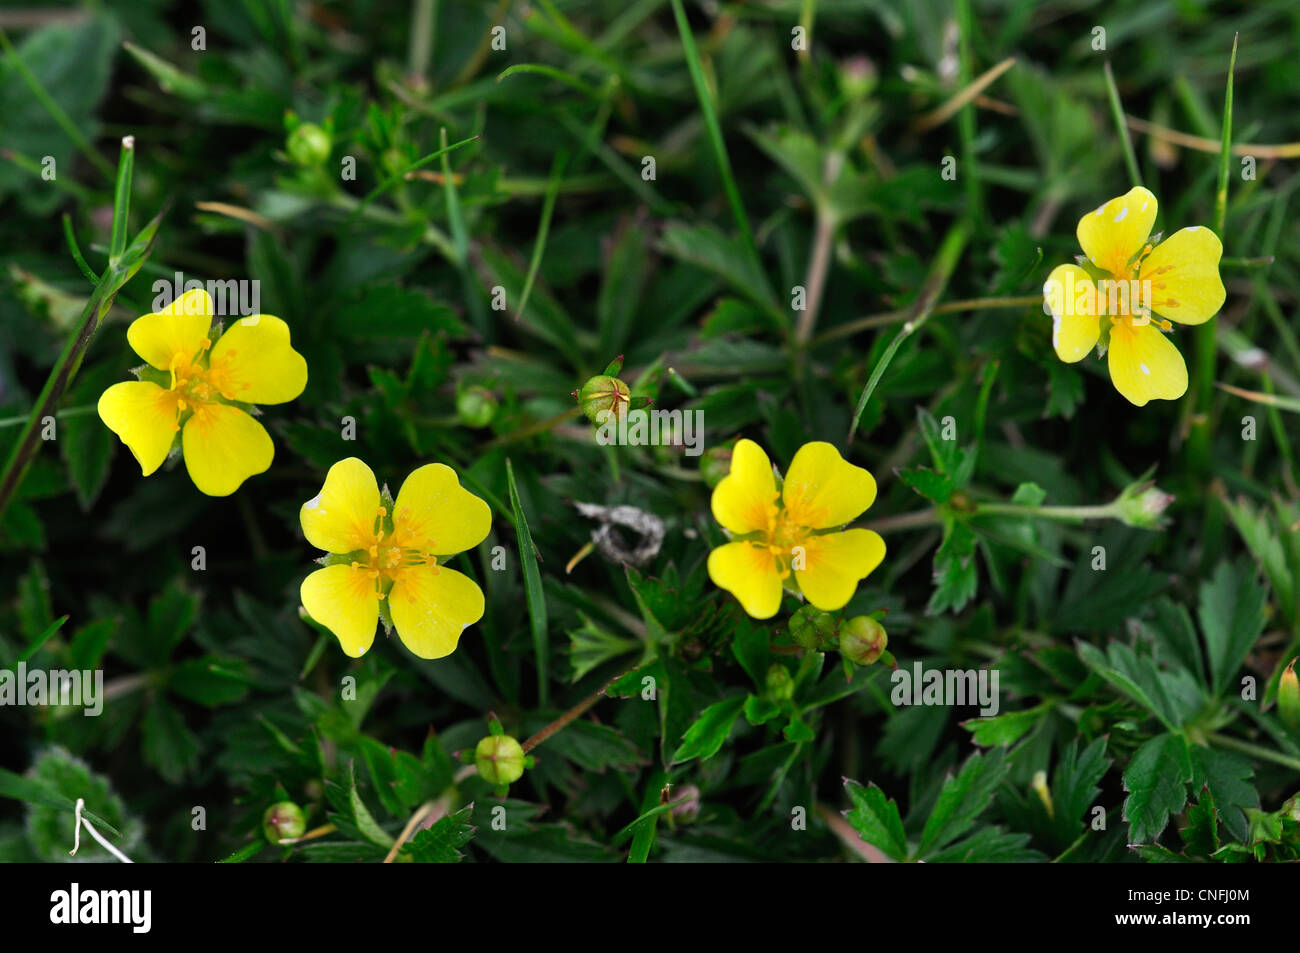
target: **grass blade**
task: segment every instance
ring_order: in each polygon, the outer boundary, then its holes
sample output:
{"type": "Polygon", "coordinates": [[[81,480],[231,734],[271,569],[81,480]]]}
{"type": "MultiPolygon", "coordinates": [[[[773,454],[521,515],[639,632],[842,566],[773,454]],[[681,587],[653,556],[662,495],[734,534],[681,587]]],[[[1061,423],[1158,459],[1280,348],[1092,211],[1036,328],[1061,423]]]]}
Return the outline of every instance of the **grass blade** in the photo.
{"type": "Polygon", "coordinates": [[[134,137],[126,136],[121,141],[121,148],[114,192],[114,211],[110,243],[109,262],[110,269],[118,263],[126,249],[128,228],[129,211],[134,159],[134,137]]]}
{"type": "MultiPolygon", "coordinates": [[[[1208,417],[1213,395],[1216,355],[1216,330],[1208,320],[1194,331],[1194,368],[1192,374],[1192,399],[1188,403],[1188,453],[1190,462],[1195,471],[1204,472],[1209,466],[1211,430],[1208,417]]],[[[1219,173],[1215,197],[1214,230],[1222,242],[1226,238],[1224,233],[1228,188],[1228,174],[1231,151],[1233,102],[1233,80],[1238,41],[1235,34],[1227,78],[1221,135],[1219,173]]]]}
{"type": "Polygon", "coordinates": [[[554,158],[532,253],[529,266],[515,318],[516,322],[522,319],[543,257],[551,220],[568,155],[561,150],[554,158]]]}
{"type": "Polygon", "coordinates": [[[940,248],[925,284],[909,311],[908,317],[876,365],[859,399],[845,443],[851,443],[868,401],[886,370],[904,341],[923,326],[932,312],[970,236],[971,228],[968,220],[961,220],[951,228],[940,248]]]}
{"type": "Polygon", "coordinates": [[[1135,154],[1129,134],[1122,106],[1110,64],[1108,60],[1104,65],[1104,73],[1110,107],[1120,141],[1126,166],[1133,186],[1142,186],[1142,180],[1135,154]]]}
{"type": "Polygon", "coordinates": [[[417,160],[398,173],[384,180],[362,199],[353,212],[347,224],[351,225],[359,218],[367,207],[378,197],[403,180],[407,174],[417,170],[448,153],[465,146],[481,137],[475,135],[435,151],[417,160]]]}
{"type": "Polygon", "coordinates": [[[536,660],[538,679],[539,705],[545,707],[548,703],[549,688],[546,602],[538,564],[539,559],[518,494],[511,461],[507,458],[506,462],[509,498],[514,517],[532,638],[536,660]]]}
{"type": "Polygon", "coordinates": [[[671,0],[672,5],[690,75],[700,104],[709,139],[722,179],[725,192],[747,253],[758,268],[758,255],[757,248],[738,188],[736,184],[720,126],[707,85],[703,69],[690,27],[680,0],[671,0]]]}
{"type": "Polygon", "coordinates": [[[69,616],[65,615],[54,621],[38,638],[37,637],[16,660],[15,664],[26,662],[67,622],[69,616]]]}
{"type": "Polygon", "coordinates": [[[1275,407],[1292,412],[1300,413],[1300,399],[1282,396],[1265,392],[1248,390],[1223,383],[1217,381],[1216,386],[1220,389],[1230,394],[1252,402],[1271,407],[1275,407]]]}
{"type": "Polygon", "coordinates": [[[44,88],[17,53],[4,30],[0,28],[0,44],[4,49],[16,71],[32,92],[34,96],[76,146],[99,171],[110,181],[114,178],[114,169],[94,147],[73,121],[44,88]]]}

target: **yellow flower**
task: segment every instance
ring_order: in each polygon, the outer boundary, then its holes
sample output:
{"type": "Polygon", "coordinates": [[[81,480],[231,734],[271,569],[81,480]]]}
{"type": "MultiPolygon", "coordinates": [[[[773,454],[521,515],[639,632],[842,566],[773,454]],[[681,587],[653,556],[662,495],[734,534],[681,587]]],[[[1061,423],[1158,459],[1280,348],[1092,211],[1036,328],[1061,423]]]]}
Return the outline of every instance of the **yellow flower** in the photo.
{"type": "Polygon", "coordinates": [[[834,446],[824,442],[807,443],[797,451],[780,492],[768,457],[757,444],[744,438],[735,445],[729,474],[718,483],[712,495],[712,513],[734,540],[711,551],[707,567],[714,584],[734,594],[750,617],[765,619],[776,615],[791,574],[808,603],[828,612],[842,608],[855,593],[858,582],[874,570],[884,558],[885,544],[877,533],[864,529],[838,530],[868,509],[876,497],[876,483],[868,471],[844,461],[834,446]]]}
{"type": "Polygon", "coordinates": [[[305,611],[336,635],[345,654],[360,658],[372,645],[379,620],[394,628],[409,651],[424,659],[437,659],[453,653],[463,630],[483,617],[484,598],[479,586],[465,575],[439,564],[439,560],[468,550],[485,540],[491,525],[489,505],[460,486],[456,472],[442,464],[427,464],[409,474],[394,502],[386,489],[381,493],[372,470],[358,458],[346,458],[331,466],[321,492],[301,507],[300,520],[307,542],[333,555],[324,558],[325,567],[308,575],[299,590],[305,611]]]}
{"type": "Polygon", "coordinates": [[[1054,321],[1053,346],[1060,360],[1071,363],[1081,360],[1105,335],[1110,376],[1118,392],[1138,407],[1154,399],[1176,400],[1186,392],[1188,379],[1185,362],[1175,345],[1161,332],[1172,330],[1171,321],[1196,326],[1215,316],[1226,298],[1218,270],[1223,244],[1211,229],[1196,226],[1184,228],[1158,244],[1147,241],[1157,213],[1157,200],[1149,190],[1137,186],[1124,195],[1111,200],[1079,220],[1077,236],[1086,258],[1077,265],[1061,265],[1053,270],[1044,286],[1045,301],[1054,321]]]}
{"type": "Polygon", "coordinates": [[[134,454],[146,477],[155,472],[179,442],[189,475],[199,490],[211,496],[230,495],[249,477],[268,470],[275,451],[265,428],[240,406],[284,403],[299,397],[307,383],[307,364],[291,346],[288,325],[276,316],[256,315],[236,320],[214,344],[210,334],[214,304],[206,291],[192,289],[159,313],[146,314],[132,322],[126,335],[133,350],[148,363],[136,372],[140,380],[115,384],[103,392],[97,406],[100,417],[134,454]]]}

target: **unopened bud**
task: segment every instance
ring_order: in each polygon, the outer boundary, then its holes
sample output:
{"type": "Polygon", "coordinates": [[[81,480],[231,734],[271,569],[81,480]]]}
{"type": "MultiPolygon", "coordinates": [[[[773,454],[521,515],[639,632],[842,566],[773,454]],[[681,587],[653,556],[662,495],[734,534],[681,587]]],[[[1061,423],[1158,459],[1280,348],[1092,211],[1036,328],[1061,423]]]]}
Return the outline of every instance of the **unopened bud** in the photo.
{"type": "Polygon", "coordinates": [[[303,166],[314,166],[322,164],[329,159],[332,149],[332,142],[329,133],[320,126],[313,123],[301,123],[288,135],[287,150],[290,157],[296,164],[303,166]]]}
{"type": "Polygon", "coordinates": [[[1151,481],[1140,481],[1125,489],[1115,502],[1116,516],[1128,526],[1147,529],[1160,529],[1164,522],[1160,516],[1176,498],[1161,490],[1151,481]]]}
{"type": "Polygon", "coordinates": [[[794,693],[794,681],[787,668],[779,663],[771,666],[768,671],[765,681],[766,694],[774,701],[781,702],[790,700],[794,693]]]}
{"type": "Polygon", "coordinates": [[[283,840],[291,840],[302,836],[306,829],[306,818],[301,808],[295,802],[283,801],[270,806],[263,815],[263,831],[267,839],[274,845],[283,840]]]}
{"type": "Polygon", "coordinates": [[[1031,786],[1043,804],[1049,817],[1054,817],[1054,805],[1050,789],[1048,785],[1046,771],[1039,770],[1034,773],[1031,782],[1031,786]]]}
{"type": "Polygon", "coordinates": [[[592,423],[603,424],[608,417],[602,414],[613,414],[616,418],[626,415],[630,402],[630,390],[627,384],[618,378],[607,375],[598,375],[591,378],[574,394],[584,414],[592,423]]]}
{"type": "Polygon", "coordinates": [[[1282,806],[1281,811],[1293,821],[1300,823],[1300,793],[1290,797],[1282,806]]]}
{"type": "Polygon", "coordinates": [[[870,665],[876,662],[884,652],[888,644],[887,633],[881,624],[870,616],[858,616],[841,625],[839,637],[839,648],[841,653],[855,664],[862,666],[870,665]]]}
{"type": "Polygon", "coordinates": [[[456,399],[456,409],[458,417],[462,423],[469,427],[480,428],[488,426],[495,416],[498,406],[495,396],[485,388],[478,386],[470,386],[459,392],[456,399]]]}
{"type": "Polygon", "coordinates": [[[1286,727],[1295,735],[1300,736],[1300,681],[1297,677],[1295,669],[1297,659],[1293,659],[1282,674],[1279,682],[1277,695],[1279,715],[1286,727]]]}
{"type": "Polygon", "coordinates": [[[805,604],[793,613],[789,622],[789,631],[793,640],[803,648],[814,651],[821,651],[833,646],[836,641],[836,628],[834,619],[827,613],[810,604],[805,604]]]}
{"type": "Polygon", "coordinates": [[[700,799],[701,793],[698,787],[694,785],[685,785],[670,791],[672,807],[671,813],[675,821],[689,823],[695,820],[699,815],[701,804],[700,799]]]}
{"type": "Polygon", "coordinates": [[[479,775],[487,782],[495,786],[509,785],[523,776],[525,765],[525,754],[519,742],[513,737],[502,734],[486,736],[478,744],[475,751],[475,762],[479,775]]]}
{"type": "Polygon", "coordinates": [[[876,84],[877,72],[870,59],[864,56],[854,56],[840,63],[841,84],[846,98],[852,100],[862,99],[869,94],[876,84]]]}

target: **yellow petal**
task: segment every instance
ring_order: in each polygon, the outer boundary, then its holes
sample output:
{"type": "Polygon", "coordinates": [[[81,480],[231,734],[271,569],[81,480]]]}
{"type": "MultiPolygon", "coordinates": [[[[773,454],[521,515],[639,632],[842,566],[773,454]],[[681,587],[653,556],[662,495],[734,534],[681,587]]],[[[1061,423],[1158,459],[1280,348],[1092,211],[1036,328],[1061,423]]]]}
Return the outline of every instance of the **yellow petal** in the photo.
{"type": "Polygon", "coordinates": [[[1224,303],[1226,292],[1219,274],[1222,245],[1217,235],[1209,228],[1194,226],[1179,230],[1155,248],[1144,260],[1141,267],[1140,279],[1152,281],[1151,294],[1152,308],[1157,314],[1186,325],[1199,325],[1216,314],[1224,303]]]}
{"type": "Polygon", "coordinates": [[[267,471],[273,459],[274,448],[270,437],[263,426],[242,410],[228,405],[201,404],[184,426],[182,433],[182,449],[187,469],[197,488],[208,496],[230,496],[248,477],[267,471]]]}
{"type": "Polygon", "coordinates": [[[844,461],[834,445],[824,442],[809,442],[800,448],[792,461],[786,476],[782,493],[788,521],[801,526],[817,529],[839,527],[856,518],[872,504],[876,496],[876,483],[870,471],[844,461]]]}
{"type": "Polygon", "coordinates": [[[442,658],[455,651],[462,631],[482,618],[485,605],[482,591],[475,582],[463,574],[445,567],[419,567],[404,570],[398,575],[388,597],[393,624],[400,639],[413,654],[424,659],[442,658]]]}
{"type": "Polygon", "coordinates": [[[1180,398],[1186,392],[1188,381],[1186,365],[1176,346],[1153,324],[1132,327],[1122,322],[1112,328],[1108,353],[1110,375],[1116,389],[1133,404],[1141,406],[1154,399],[1174,400],[1180,398]]]}
{"type": "Polygon", "coordinates": [[[1096,305],[1095,282],[1081,267],[1067,264],[1056,267],[1049,276],[1044,286],[1044,297],[1053,318],[1052,343],[1058,357],[1064,362],[1073,363],[1085,357],[1097,343],[1099,336],[1099,322],[1096,305]]]}
{"type": "Polygon", "coordinates": [[[1080,219],[1077,229],[1078,240],[1084,253],[1092,263],[1116,276],[1126,277],[1129,260],[1142,249],[1149,236],[1156,217],[1158,204],[1154,195],[1145,188],[1135,187],[1122,196],[1112,199],[1080,219]]]}
{"type": "Polygon", "coordinates": [[[743,438],[734,446],[729,474],[720,481],[714,490],[711,499],[712,512],[718,523],[737,535],[768,529],[775,511],[776,485],[770,460],[757,443],[743,438]]]}
{"type": "Polygon", "coordinates": [[[294,400],[304,391],[307,380],[307,365],[305,359],[291,347],[289,326],[281,319],[270,315],[254,315],[240,319],[228,328],[212,349],[210,364],[213,382],[227,399],[256,404],[276,404],[294,400]]]}
{"type": "Polygon", "coordinates": [[[373,471],[359,458],[350,457],[332,464],[320,493],[300,508],[300,521],[305,537],[313,546],[331,553],[344,554],[369,547],[374,541],[376,521],[381,501],[379,488],[373,471]]]}
{"type": "Polygon", "coordinates": [[[773,554],[766,548],[743,542],[732,542],[713,549],[708,557],[708,572],[714,584],[735,596],[747,614],[756,619],[770,619],[779,610],[782,598],[782,581],[773,554]]]}
{"type": "Polygon", "coordinates": [[[458,554],[476,546],[486,538],[491,526],[491,512],[488,504],[460,486],[456,472],[442,464],[429,464],[416,469],[405,480],[394,503],[395,534],[403,546],[414,546],[441,556],[458,554]]]}
{"type": "MultiPolygon", "coordinates": [[[[801,590],[811,604],[824,611],[833,611],[842,608],[853,596],[859,582],[878,567],[885,554],[885,545],[881,536],[872,530],[853,529],[840,533],[811,537],[804,541],[803,570],[795,568],[795,576],[801,590]]],[[[798,567],[797,554],[794,566],[798,567]]]]}
{"type": "Polygon", "coordinates": [[[174,358],[179,357],[188,361],[197,355],[206,339],[212,321],[213,307],[212,299],[205,290],[195,289],[184,294],[161,312],[151,313],[137,318],[128,328],[128,341],[133,350],[150,365],[160,370],[170,370],[174,358]]]}
{"type": "Polygon", "coordinates": [[[141,466],[143,475],[148,476],[157,470],[167,456],[174,441],[178,408],[175,395],[151,382],[134,381],[115,384],[103,392],[98,403],[98,412],[105,425],[116,434],[131,451],[141,466]]]}
{"type": "Polygon", "coordinates": [[[375,582],[366,571],[345,565],[334,565],[313,572],[302,582],[300,595],[303,606],[312,618],[327,628],[337,637],[344,652],[353,658],[362,656],[372,646],[378,622],[378,601],[375,582]]]}

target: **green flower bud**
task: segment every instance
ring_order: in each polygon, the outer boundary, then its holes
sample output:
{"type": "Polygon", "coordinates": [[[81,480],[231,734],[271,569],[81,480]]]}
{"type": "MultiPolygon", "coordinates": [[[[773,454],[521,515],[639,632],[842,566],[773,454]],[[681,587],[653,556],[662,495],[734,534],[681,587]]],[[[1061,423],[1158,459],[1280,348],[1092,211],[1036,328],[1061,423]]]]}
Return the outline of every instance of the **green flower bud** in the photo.
{"type": "Polygon", "coordinates": [[[793,696],[795,685],[792,677],[786,667],[780,664],[774,664],[769,668],[765,681],[766,694],[774,701],[779,702],[789,701],[793,696]]]}
{"type": "Polygon", "coordinates": [[[281,801],[268,808],[263,816],[262,822],[264,835],[274,845],[283,840],[300,838],[306,830],[306,819],[302,810],[296,803],[289,801],[281,801]]]}
{"type": "Polygon", "coordinates": [[[516,781],[523,775],[525,766],[525,755],[519,742],[509,735],[489,735],[479,742],[475,751],[475,761],[479,775],[488,783],[497,786],[506,786],[516,781]]]}
{"type": "Polygon", "coordinates": [[[864,98],[876,87],[877,73],[872,62],[864,56],[854,56],[842,62],[839,70],[842,90],[848,100],[859,100],[864,98]]]}
{"type": "Polygon", "coordinates": [[[487,427],[492,421],[498,408],[498,403],[494,395],[488,390],[480,386],[470,386],[459,392],[456,399],[456,411],[461,422],[467,426],[475,428],[487,427]]]}
{"type": "Polygon", "coordinates": [[[858,616],[842,625],[839,636],[839,649],[844,656],[857,665],[864,666],[875,663],[885,651],[888,642],[886,631],[877,620],[869,616],[858,616]]]}
{"type": "Polygon", "coordinates": [[[1279,716],[1286,727],[1295,735],[1300,736],[1300,682],[1295,671],[1296,659],[1293,659],[1282,674],[1279,681],[1277,697],[1279,716]]]}
{"type": "Polygon", "coordinates": [[[701,792],[697,786],[689,784],[671,791],[670,795],[673,806],[670,811],[675,821],[683,823],[690,823],[697,819],[701,809],[701,792]]]}
{"type": "Polygon", "coordinates": [[[1152,481],[1143,480],[1126,487],[1114,503],[1116,516],[1128,526],[1147,529],[1160,529],[1164,522],[1160,515],[1174,501],[1175,497],[1157,488],[1152,481]]]}
{"type": "Polygon", "coordinates": [[[288,135],[287,150],[290,157],[296,164],[303,166],[314,166],[322,164],[329,159],[332,149],[332,142],[329,133],[320,126],[312,123],[301,123],[288,135]]]}
{"type": "Polygon", "coordinates": [[[1282,805],[1281,812],[1284,816],[1288,817],[1293,821],[1300,823],[1300,793],[1292,796],[1282,805]]]}
{"type": "Polygon", "coordinates": [[[606,375],[598,375],[591,378],[574,394],[584,414],[592,423],[599,424],[603,422],[601,416],[602,412],[608,411],[619,417],[626,415],[630,401],[630,390],[627,384],[618,378],[606,375]]]}
{"type": "Polygon", "coordinates": [[[384,151],[380,157],[380,163],[386,176],[393,176],[403,172],[412,162],[406,152],[396,147],[392,147],[384,151]]]}
{"type": "Polygon", "coordinates": [[[834,645],[836,641],[836,624],[831,616],[810,604],[804,604],[792,615],[789,624],[789,631],[793,640],[803,648],[814,651],[822,651],[834,645]]]}

